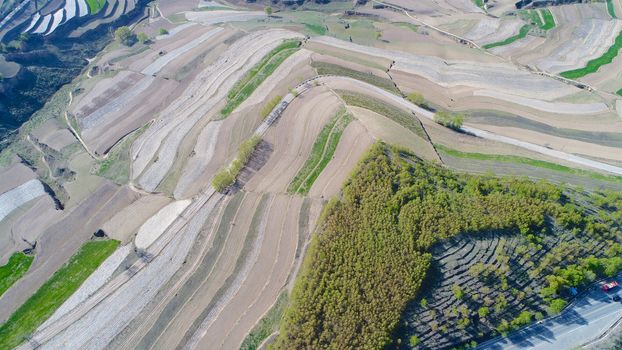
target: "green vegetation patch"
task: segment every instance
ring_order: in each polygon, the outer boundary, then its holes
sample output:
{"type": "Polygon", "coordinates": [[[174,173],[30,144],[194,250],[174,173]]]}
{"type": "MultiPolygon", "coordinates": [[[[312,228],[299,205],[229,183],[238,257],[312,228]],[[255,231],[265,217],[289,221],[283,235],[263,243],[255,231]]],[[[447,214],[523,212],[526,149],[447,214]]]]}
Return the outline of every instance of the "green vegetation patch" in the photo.
{"type": "Polygon", "coordinates": [[[391,79],[380,77],[373,74],[347,68],[339,65],[323,62],[314,62],[310,65],[315,68],[319,75],[330,75],[345,76],[371,84],[398,95],[401,94],[391,79]]]}
{"type": "Polygon", "coordinates": [[[91,14],[95,14],[99,12],[105,5],[106,4],[106,0],[86,0],[89,9],[89,13],[91,14]]]}
{"type": "Polygon", "coordinates": [[[607,6],[607,10],[610,16],[614,19],[616,19],[617,18],[614,7],[613,0],[607,0],[606,2],[607,6]]]}
{"type": "Polygon", "coordinates": [[[588,62],[585,67],[579,69],[571,70],[560,73],[561,76],[570,79],[575,79],[583,77],[589,74],[597,71],[603,66],[608,64],[612,62],[615,57],[617,56],[619,51],[622,46],[622,30],[616,38],[614,43],[604,54],[599,57],[589,61],[588,62]]]}
{"type": "Polygon", "coordinates": [[[556,24],[553,16],[550,10],[548,9],[541,9],[540,12],[541,15],[544,20],[544,23],[539,27],[544,30],[548,30],[554,28],[556,24]]]}
{"type": "Polygon", "coordinates": [[[21,252],[15,252],[9,259],[6,265],[0,266],[0,297],[7,290],[18,280],[27,272],[33,261],[34,257],[30,255],[27,255],[21,252]]]}
{"type": "Polygon", "coordinates": [[[622,96],[622,87],[620,90],[619,88],[616,92],[617,95],[622,96]]]}
{"type": "Polygon", "coordinates": [[[530,25],[525,25],[520,28],[519,33],[515,35],[505,39],[505,40],[497,42],[484,45],[483,48],[488,49],[500,46],[503,46],[508,45],[520,39],[525,38],[529,31],[530,31],[531,27],[530,25]]]}
{"type": "Polygon", "coordinates": [[[618,220],[622,215],[622,193],[590,194],[522,178],[501,178],[460,174],[419,159],[405,150],[379,143],[370,149],[344,187],[341,197],[327,206],[310,245],[274,344],[274,349],[324,348],[329,349],[359,348],[364,349],[400,348],[400,344],[416,343],[425,348],[436,346],[449,348],[475,344],[475,340],[504,333],[560,311],[572,297],[568,289],[575,285],[587,286],[599,273],[585,277],[586,284],[578,284],[574,271],[564,272],[578,265],[610,276],[622,268],[622,248],[618,220]],[[549,294],[545,290],[557,277],[562,276],[549,294]],[[434,258],[434,275],[427,276],[434,258]]]}
{"type": "Polygon", "coordinates": [[[474,153],[469,153],[451,149],[439,144],[435,144],[436,150],[450,156],[467,159],[502,162],[527,165],[560,172],[585,176],[598,180],[622,183],[622,176],[611,176],[592,171],[580,169],[572,168],[562,165],[550,162],[523,157],[518,156],[490,154],[474,153]]]}
{"type": "Polygon", "coordinates": [[[347,104],[350,105],[363,108],[368,109],[386,117],[401,125],[417,135],[427,140],[427,138],[422,126],[418,119],[412,114],[382,100],[369,96],[357,93],[341,90],[338,91],[338,93],[347,104]]]}
{"type": "Polygon", "coordinates": [[[61,306],[97,268],[103,261],[115,251],[120,242],[115,240],[102,240],[100,241],[90,241],[84,244],[78,252],[74,254],[66,264],[62,267],[21,306],[10,317],[0,328],[0,349],[12,349],[26,340],[36,329],[40,325],[54,313],[57,308],[61,306]]]}
{"type": "Polygon", "coordinates": [[[282,98],[282,96],[278,95],[277,95],[267,102],[266,103],[260,112],[260,116],[264,119],[271,113],[274,108],[278,105],[282,98]]]}
{"type": "Polygon", "coordinates": [[[307,194],[311,188],[314,182],[328,164],[332,158],[340,140],[343,131],[352,119],[348,114],[344,108],[343,108],[324,126],[314,144],[308,159],[289,185],[288,190],[289,193],[307,194]]]}
{"type": "Polygon", "coordinates": [[[233,184],[243,167],[247,164],[256,148],[261,141],[261,137],[255,134],[250,138],[246,140],[241,144],[236,157],[229,166],[225,166],[219,170],[212,181],[212,184],[215,189],[220,192],[226,189],[233,184]]]}
{"type": "Polygon", "coordinates": [[[281,63],[299,49],[300,41],[288,40],[283,43],[269,53],[256,65],[241,78],[228,93],[227,98],[227,103],[220,113],[220,118],[223,119],[230,115],[233,111],[237,107],[252,94],[259,85],[276,70],[281,63]]]}
{"type": "Polygon", "coordinates": [[[282,292],[279,296],[275,304],[251,331],[247,337],[244,340],[239,350],[254,350],[258,349],[259,345],[273,333],[278,330],[279,323],[286,308],[288,301],[288,296],[287,292],[282,292]]]}
{"type": "Polygon", "coordinates": [[[483,0],[473,0],[474,4],[483,10],[486,11],[486,9],[485,4],[483,0]]]}

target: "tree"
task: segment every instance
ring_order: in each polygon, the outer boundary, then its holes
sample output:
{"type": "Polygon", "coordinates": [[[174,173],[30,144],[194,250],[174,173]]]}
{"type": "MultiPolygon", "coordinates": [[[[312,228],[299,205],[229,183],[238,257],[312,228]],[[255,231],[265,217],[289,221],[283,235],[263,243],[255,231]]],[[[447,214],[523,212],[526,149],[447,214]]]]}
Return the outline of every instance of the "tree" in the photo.
{"type": "Polygon", "coordinates": [[[150,40],[149,36],[147,35],[143,32],[142,32],[138,34],[137,37],[138,42],[145,44],[149,42],[150,40]]]}
{"type": "Polygon", "coordinates": [[[124,26],[117,28],[115,31],[115,39],[127,46],[131,46],[135,43],[137,39],[135,34],[131,31],[129,27],[125,26],[124,26]]]}
{"type": "Polygon", "coordinates": [[[425,104],[425,100],[422,94],[421,94],[417,92],[413,92],[407,96],[407,99],[411,102],[419,106],[423,106],[425,104]]]}
{"type": "Polygon", "coordinates": [[[462,298],[464,295],[464,293],[461,287],[457,284],[453,284],[452,287],[452,291],[456,299],[462,299],[462,298]]]}
{"type": "Polygon", "coordinates": [[[159,35],[165,35],[169,34],[168,30],[164,28],[160,27],[162,28],[159,28],[159,35]]]}
{"type": "Polygon", "coordinates": [[[264,8],[264,12],[265,12],[267,16],[271,16],[273,12],[273,10],[271,6],[267,6],[264,8]]]}
{"type": "Polygon", "coordinates": [[[555,299],[550,302],[549,306],[548,311],[549,314],[554,315],[559,313],[564,309],[567,304],[566,300],[560,299],[555,299]]]}
{"type": "Polygon", "coordinates": [[[413,347],[417,346],[420,342],[419,338],[415,335],[414,335],[410,337],[409,341],[409,345],[413,347]]]}
{"type": "Polygon", "coordinates": [[[484,318],[488,315],[490,311],[488,307],[483,306],[478,309],[478,314],[480,318],[480,319],[484,318]]]}

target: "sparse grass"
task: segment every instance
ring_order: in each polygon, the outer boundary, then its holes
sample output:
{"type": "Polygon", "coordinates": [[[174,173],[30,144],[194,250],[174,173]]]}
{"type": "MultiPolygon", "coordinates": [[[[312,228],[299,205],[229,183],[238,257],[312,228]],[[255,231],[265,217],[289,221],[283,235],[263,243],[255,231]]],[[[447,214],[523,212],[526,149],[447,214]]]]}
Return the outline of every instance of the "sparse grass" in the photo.
{"type": "Polygon", "coordinates": [[[226,105],[220,112],[220,118],[223,119],[230,115],[242,102],[248,98],[263,81],[275,71],[277,67],[291,55],[299,49],[300,42],[289,40],[280,45],[269,53],[255,66],[240,79],[229,92],[227,96],[228,101],[226,105]]]}
{"type": "Polygon", "coordinates": [[[309,192],[314,182],[331,160],[337,147],[343,131],[352,119],[345,109],[341,109],[323,128],[317,138],[312,148],[311,153],[303,166],[299,171],[290,184],[288,188],[288,192],[294,194],[296,193],[305,195],[309,192]]]}
{"type": "Polygon", "coordinates": [[[488,49],[500,46],[508,45],[512,43],[517,40],[524,38],[527,34],[531,28],[531,26],[529,25],[525,25],[520,28],[520,30],[518,34],[505,39],[505,40],[493,43],[492,43],[482,46],[486,49],[488,49]]]}
{"type": "Polygon", "coordinates": [[[368,109],[386,117],[394,121],[422,138],[427,139],[423,128],[417,118],[412,114],[379,99],[358,93],[346,91],[338,91],[343,100],[349,105],[368,109]]]}
{"type": "Polygon", "coordinates": [[[604,54],[599,57],[589,61],[584,68],[567,71],[560,73],[560,75],[566,78],[571,79],[575,79],[580,78],[589,74],[597,71],[603,66],[608,64],[612,62],[615,57],[617,56],[619,51],[622,46],[622,32],[620,32],[616,38],[614,43],[604,54]]]}
{"type": "Polygon", "coordinates": [[[89,13],[91,14],[95,14],[99,12],[104,6],[106,4],[106,0],[86,0],[89,9],[89,13]]]}
{"type": "Polygon", "coordinates": [[[306,30],[307,29],[310,33],[320,35],[325,35],[327,31],[326,26],[321,24],[309,23],[303,23],[306,30]]]}
{"type": "Polygon", "coordinates": [[[614,7],[613,2],[613,0],[607,0],[606,2],[607,6],[607,10],[610,16],[614,19],[616,19],[617,18],[614,7]]]}
{"type": "Polygon", "coordinates": [[[133,142],[139,136],[148,128],[147,124],[127,136],[111,149],[106,158],[98,162],[97,166],[98,166],[94,173],[99,176],[104,177],[120,185],[128,183],[129,179],[130,159],[130,149],[133,142]]]}
{"type": "Polygon", "coordinates": [[[282,97],[283,96],[277,95],[267,102],[266,103],[260,112],[261,119],[265,119],[270,113],[277,105],[281,101],[282,97]]]}
{"type": "Polygon", "coordinates": [[[394,22],[392,24],[412,30],[414,32],[418,32],[418,30],[419,26],[416,25],[411,23],[405,22],[394,22]]]}
{"type": "Polygon", "coordinates": [[[244,340],[239,350],[256,350],[262,342],[278,329],[279,323],[286,308],[288,301],[288,295],[286,291],[284,291],[279,296],[275,304],[251,331],[244,340]]]}
{"type": "Polygon", "coordinates": [[[355,70],[335,64],[323,62],[314,62],[310,65],[315,68],[320,75],[330,75],[345,76],[371,84],[398,95],[401,93],[390,79],[376,76],[376,75],[355,70]]]}
{"type": "Polygon", "coordinates": [[[86,242],[75,255],[62,267],[21,306],[10,317],[0,328],[0,349],[11,349],[22,343],[41,324],[52,315],[57,308],[76,291],[88,276],[111,254],[115,251],[120,242],[115,240],[101,240],[86,242]]]}
{"type": "Polygon", "coordinates": [[[510,163],[527,165],[540,168],[566,173],[590,177],[593,179],[619,183],[622,183],[622,176],[610,176],[596,172],[568,167],[560,164],[518,156],[474,153],[469,153],[455,150],[439,144],[435,144],[435,148],[440,152],[453,157],[478,160],[510,163]]]}
{"type": "Polygon", "coordinates": [[[0,267],[0,297],[18,280],[27,272],[34,259],[34,257],[30,255],[27,255],[21,252],[16,252],[10,257],[8,263],[0,267]]]}

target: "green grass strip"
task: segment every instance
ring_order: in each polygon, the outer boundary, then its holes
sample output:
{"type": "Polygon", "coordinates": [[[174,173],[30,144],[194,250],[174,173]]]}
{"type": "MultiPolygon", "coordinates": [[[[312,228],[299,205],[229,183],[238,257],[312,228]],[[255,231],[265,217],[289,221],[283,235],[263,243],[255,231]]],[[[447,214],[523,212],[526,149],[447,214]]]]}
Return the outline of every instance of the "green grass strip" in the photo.
{"type": "Polygon", "coordinates": [[[427,140],[425,133],[418,119],[412,114],[382,100],[370,96],[348,91],[339,90],[337,91],[345,102],[349,105],[364,108],[372,111],[388,118],[399,124],[422,138],[427,140]]]}
{"type": "Polygon", "coordinates": [[[26,340],[36,329],[40,325],[54,313],[57,308],[77,290],[87,277],[91,275],[103,261],[115,251],[120,242],[115,240],[104,240],[100,241],[90,241],[86,243],[70,258],[69,262],[62,267],[22,305],[15,311],[5,323],[0,326],[0,349],[12,349],[26,340]]]}
{"type": "Polygon", "coordinates": [[[300,41],[286,41],[270,52],[256,65],[239,80],[229,92],[227,96],[227,103],[220,113],[222,120],[228,116],[245,100],[253,93],[258,86],[278,68],[279,65],[300,48],[300,41]]]}
{"type": "Polygon", "coordinates": [[[104,6],[106,4],[106,0],[86,0],[89,10],[89,14],[95,14],[99,12],[104,6]]]}
{"type": "Polygon", "coordinates": [[[447,155],[459,158],[468,159],[487,161],[492,161],[525,165],[571,174],[589,177],[593,179],[611,182],[622,183],[622,176],[611,176],[592,171],[572,168],[555,163],[518,156],[475,153],[469,153],[455,150],[439,144],[434,144],[436,150],[447,155]]]}
{"type": "Polygon", "coordinates": [[[377,76],[373,74],[359,71],[335,64],[324,62],[312,62],[312,67],[316,69],[319,75],[330,75],[345,76],[371,84],[381,88],[392,93],[399,95],[401,93],[390,79],[377,76]]]}
{"type": "Polygon", "coordinates": [[[6,265],[0,266],[0,297],[7,290],[18,280],[27,272],[34,259],[34,256],[27,255],[21,252],[15,252],[9,259],[6,265]]]}
{"type": "Polygon", "coordinates": [[[615,19],[617,18],[614,7],[613,2],[613,0],[608,0],[606,1],[607,7],[608,12],[613,19],[615,19]]]}
{"type": "Polygon", "coordinates": [[[258,349],[259,345],[273,333],[278,330],[280,321],[286,308],[288,301],[288,295],[286,291],[280,294],[275,304],[268,312],[251,331],[244,340],[239,350],[254,350],[258,349]]]}
{"type": "Polygon", "coordinates": [[[312,148],[310,156],[289,185],[288,192],[294,194],[296,193],[304,195],[308,193],[314,182],[331,160],[344,130],[351,120],[345,109],[342,109],[324,126],[317,138],[312,148]]]}
{"type": "Polygon", "coordinates": [[[539,27],[544,30],[548,30],[554,28],[556,25],[554,18],[550,10],[548,9],[541,9],[540,12],[544,21],[543,25],[539,27]]]}
{"type": "Polygon", "coordinates": [[[519,39],[525,38],[527,34],[531,28],[531,26],[529,25],[525,25],[520,28],[520,29],[519,33],[502,41],[488,44],[483,46],[486,49],[494,48],[495,47],[502,46],[510,44],[519,39]]]}
{"type": "Polygon", "coordinates": [[[560,73],[560,75],[566,78],[571,79],[575,79],[580,78],[594,72],[598,71],[599,68],[612,62],[615,57],[617,56],[619,51],[622,46],[622,30],[616,38],[614,43],[603,55],[599,57],[589,61],[584,68],[567,71],[560,73]]]}

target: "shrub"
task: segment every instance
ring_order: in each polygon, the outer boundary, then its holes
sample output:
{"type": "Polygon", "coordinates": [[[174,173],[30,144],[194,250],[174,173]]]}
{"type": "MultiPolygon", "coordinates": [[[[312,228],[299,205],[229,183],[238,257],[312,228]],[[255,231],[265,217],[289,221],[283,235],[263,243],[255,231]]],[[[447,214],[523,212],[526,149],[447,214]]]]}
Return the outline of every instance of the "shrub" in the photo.
{"type": "Polygon", "coordinates": [[[464,293],[461,287],[457,284],[453,284],[452,287],[452,291],[456,299],[462,299],[464,295],[464,293]]]}
{"type": "Polygon", "coordinates": [[[409,345],[413,347],[417,346],[420,342],[419,338],[415,335],[414,335],[410,337],[409,341],[409,345]]]}
{"type": "Polygon", "coordinates": [[[422,298],[420,302],[421,307],[426,308],[428,304],[428,303],[426,298],[422,298]]]}
{"type": "Polygon", "coordinates": [[[462,114],[454,113],[443,111],[438,111],[434,117],[434,121],[444,126],[454,130],[459,130],[462,126],[464,120],[464,116],[462,114]]]}
{"type": "Polygon", "coordinates": [[[527,325],[531,322],[532,318],[532,314],[528,311],[522,311],[512,322],[512,326],[516,328],[518,328],[527,325]]]}
{"type": "Polygon", "coordinates": [[[566,300],[561,299],[557,298],[559,299],[553,299],[550,303],[548,309],[548,313],[552,315],[558,314],[564,309],[567,304],[566,300]]]}
{"type": "Polygon", "coordinates": [[[265,119],[270,113],[278,104],[281,100],[283,96],[277,95],[265,104],[261,111],[260,110],[260,115],[262,119],[265,119]]]}
{"type": "Polygon", "coordinates": [[[242,168],[247,164],[254,150],[261,140],[261,137],[257,135],[253,135],[252,137],[243,142],[238,150],[238,153],[236,157],[228,167],[224,167],[219,170],[212,181],[212,185],[216,191],[221,192],[223,191],[233,184],[242,168]]]}
{"type": "Polygon", "coordinates": [[[488,307],[483,306],[478,309],[478,314],[480,318],[485,318],[489,315],[490,311],[488,307]]]}
{"type": "Polygon", "coordinates": [[[160,27],[162,28],[159,28],[159,35],[165,35],[169,34],[168,30],[164,28],[160,27]]]}
{"type": "Polygon", "coordinates": [[[115,30],[115,39],[127,46],[130,46],[136,43],[137,39],[136,35],[131,31],[129,27],[125,26],[121,26],[115,30]]]}

